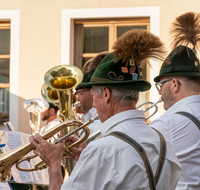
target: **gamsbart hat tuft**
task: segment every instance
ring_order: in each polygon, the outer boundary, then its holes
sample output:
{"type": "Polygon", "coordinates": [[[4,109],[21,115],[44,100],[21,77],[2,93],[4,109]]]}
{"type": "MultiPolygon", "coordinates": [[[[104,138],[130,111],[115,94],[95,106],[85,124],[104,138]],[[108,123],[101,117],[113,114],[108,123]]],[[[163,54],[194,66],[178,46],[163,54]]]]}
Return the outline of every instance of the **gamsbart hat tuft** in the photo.
{"type": "Polygon", "coordinates": [[[158,60],[162,60],[163,56],[165,52],[163,43],[161,42],[159,38],[146,30],[133,29],[127,32],[117,39],[117,40],[113,47],[114,52],[113,52],[108,55],[100,62],[91,79],[90,83],[85,84],[86,87],[97,86],[103,86],[112,88],[131,89],[139,91],[145,91],[150,89],[151,85],[150,83],[142,78],[142,65],[150,58],[158,60]]]}

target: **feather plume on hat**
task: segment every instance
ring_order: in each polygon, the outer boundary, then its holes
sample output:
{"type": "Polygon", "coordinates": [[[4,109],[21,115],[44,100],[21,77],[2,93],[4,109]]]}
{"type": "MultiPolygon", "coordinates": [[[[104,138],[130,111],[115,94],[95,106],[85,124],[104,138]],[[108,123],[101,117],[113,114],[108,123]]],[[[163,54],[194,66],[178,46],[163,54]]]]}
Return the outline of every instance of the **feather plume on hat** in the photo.
{"type": "Polygon", "coordinates": [[[93,58],[92,58],[85,63],[82,69],[83,74],[85,74],[93,70],[96,70],[97,67],[100,62],[103,58],[109,54],[111,53],[107,51],[104,52],[102,52],[98,54],[98,55],[93,58]]]}
{"type": "Polygon", "coordinates": [[[151,33],[146,30],[136,29],[134,29],[127,32],[117,39],[113,46],[114,54],[117,58],[115,62],[117,63],[117,61],[122,60],[122,61],[125,67],[126,66],[131,62],[129,61],[135,62],[138,67],[144,62],[146,62],[150,65],[148,60],[149,58],[157,60],[163,60],[166,52],[164,46],[164,45],[158,37],[151,33]]]}
{"type": "Polygon", "coordinates": [[[172,40],[172,41],[171,45],[173,49],[180,45],[189,46],[194,49],[195,55],[196,53],[196,49],[199,50],[200,34],[200,14],[192,12],[188,12],[186,13],[185,13],[176,18],[174,22],[172,23],[171,28],[169,33],[172,40]],[[190,46],[192,45],[193,47],[190,46]]]}

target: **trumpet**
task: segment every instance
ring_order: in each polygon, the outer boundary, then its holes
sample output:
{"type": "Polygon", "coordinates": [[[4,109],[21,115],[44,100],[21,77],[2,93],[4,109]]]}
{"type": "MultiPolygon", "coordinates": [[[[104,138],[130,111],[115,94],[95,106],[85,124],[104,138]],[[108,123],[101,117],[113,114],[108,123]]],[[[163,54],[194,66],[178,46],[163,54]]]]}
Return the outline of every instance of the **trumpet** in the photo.
{"type": "MultiPolygon", "coordinates": [[[[3,154],[0,154],[0,181],[3,182],[7,182],[10,180],[11,176],[11,169],[16,163],[16,168],[22,171],[31,171],[40,170],[46,168],[47,166],[43,161],[36,165],[34,168],[26,169],[20,167],[19,164],[24,161],[29,161],[33,158],[37,156],[38,155],[34,155],[27,157],[23,157],[31,151],[35,149],[36,148],[29,143],[27,143],[17,148],[3,154]]],[[[46,140],[54,135],[60,131],[64,128],[72,126],[77,126],[77,128],[73,131],[59,139],[54,143],[56,144],[64,140],[68,137],[72,135],[82,129],[86,132],[85,136],[67,147],[64,147],[63,154],[66,155],[71,155],[71,153],[70,149],[80,144],[86,140],[88,138],[89,134],[89,129],[87,125],[93,122],[94,122],[94,120],[98,119],[98,115],[96,117],[83,124],[79,121],[75,120],[65,121],[62,123],[54,127],[43,134],[42,133],[41,137],[46,140]]]]}

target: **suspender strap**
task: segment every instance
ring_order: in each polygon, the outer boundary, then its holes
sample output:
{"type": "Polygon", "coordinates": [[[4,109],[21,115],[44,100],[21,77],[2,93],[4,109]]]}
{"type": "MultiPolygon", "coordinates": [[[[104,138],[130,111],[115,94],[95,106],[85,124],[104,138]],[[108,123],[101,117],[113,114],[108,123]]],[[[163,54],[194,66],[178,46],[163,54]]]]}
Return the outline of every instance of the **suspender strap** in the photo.
{"type": "Polygon", "coordinates": [[[193,115],[187,112],[177,112],[174,114],[179,114],[184,116],[188,118],[192,121],[194,122],[194,123],[199,129],[200,131],[200,121],[197,119],[199,118],[197,118],[193,115]]]}
{"type": "Polygon", "coordinates": [[[154,177],[152,169],[147,156],[145,151],[141,145],[136,142],[136,141],[125,134],[121,132],[115,131],[111,133],[106,136],[112,135],[110,136],[114,136],[124,141],[129,144],[138,152],[144,163],[146,170],[149,181],[150,189],[152,190],[156,190],[156,186],[154,177]]]}
{"type": "Polygon", "coordinates": [[[155,176],[155,180],[156,186],[158,182],[162,171],[165,159],[166,153],[166,142],[164,137],[163,136],[159,131],[152,127],[152,129],[154,129],[158,134],[160,138],[160,152],[159,159],[156,172],[155,176]]]}

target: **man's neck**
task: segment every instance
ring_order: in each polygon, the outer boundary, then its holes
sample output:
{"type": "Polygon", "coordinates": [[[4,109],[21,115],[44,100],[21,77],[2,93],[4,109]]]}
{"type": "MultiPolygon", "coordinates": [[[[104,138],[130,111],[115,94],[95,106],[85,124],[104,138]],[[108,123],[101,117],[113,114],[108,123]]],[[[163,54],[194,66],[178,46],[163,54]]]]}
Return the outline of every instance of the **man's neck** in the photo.
{"type": "Polygon", "coordinates": [[[117,103],[110,104],[110,106],[108,106],[106,110],[104,115],[104,119],[101,121],[103,122],[114,115],[124,111],[133,110],[137,109],[136,108],[136,105],[135,104],[127,105],[121,105],[116,102],[117,103]]]}

